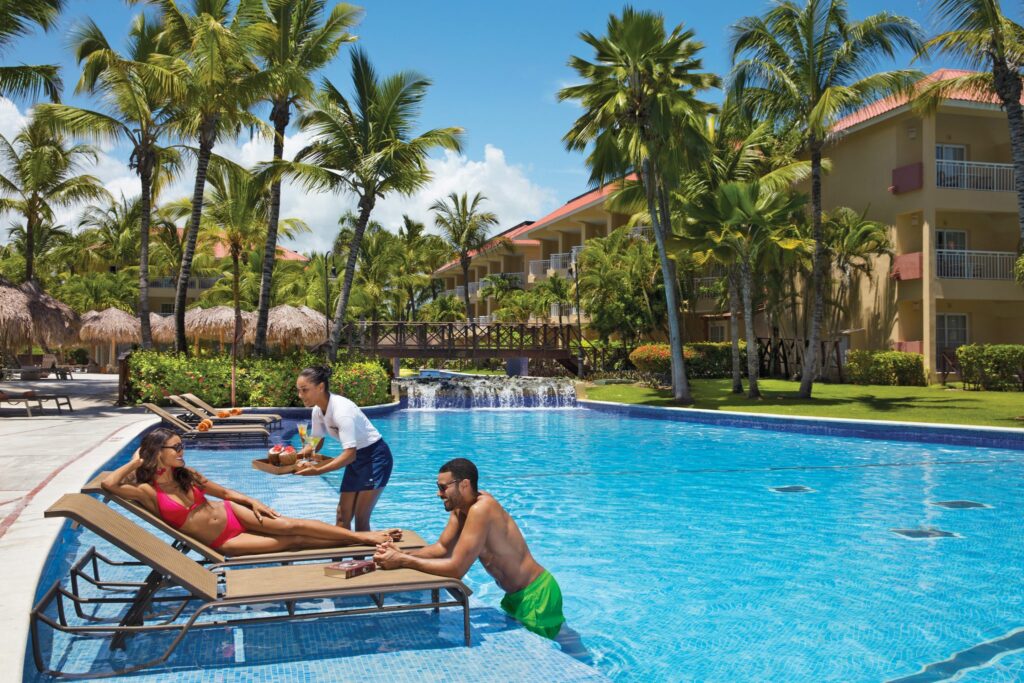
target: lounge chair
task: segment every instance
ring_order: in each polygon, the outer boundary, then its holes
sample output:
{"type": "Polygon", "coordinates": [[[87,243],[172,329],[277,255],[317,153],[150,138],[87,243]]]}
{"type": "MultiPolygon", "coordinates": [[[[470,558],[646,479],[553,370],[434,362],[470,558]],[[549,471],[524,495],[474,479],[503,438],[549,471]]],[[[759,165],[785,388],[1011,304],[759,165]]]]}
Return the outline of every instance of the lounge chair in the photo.
{"type": "MultiPolygon", "coordinates": [[[[179,546],[185,552],[192,550],[202,556],[205,561],[216,566],[238,566],[258,564],[273,564],[315,560],[338,559],[369,556],[375,552],[375,546],[363,545],[342,546],[326,549],[317,549],[239,556],[228,556],[171,526],[137,502],[116,495],[104,489],[100,483],[110,472],[102,472],[80,489],[83,494],[102,495],[105,499],[113,501],[145,522],[175,540],[175,546],[179,546]]],[[[427,543],[415,532],[403,529],[403,539],[395,545],[406,550],[424,547],[427,543]]]]}
{"type": "Polygon", "coordinates": [[[462,608],[465,645],[471,644],[468,597],[472,592],[460,580],[435,576],[409,569],[374,571],[348,580],[324,575],[323,564],[304,564],[244,569],[205,568],[94,498],[83,494],[66,494],[45,512],[46,518],[64,517],[82,525],[153,570],[144,583],[105,582],[100,575],[99,563],[114,564],[93,546],[71,567],[68,586],[59,578],[30,612],[30,629],[34,662],[39,671],[50,676],[76,676],[51,669],[43,659],[40,624],[76,637],[110,637],[112,648],[123,647],[125,639],[135,633],[176,632],[165,652],[143,663],[111,672],[89,672],[88,677],[125,674],[161,663],[169,657],[190,629],[241,625],[415,609],[462,608]],[[241,606],[272,602],[284,603],[288,611],[279,615],[225,619],[223,614],[200,620],[210,609],[241,606]],[[328,611],[299,611],[298,600],[368,596],[366,605],[328,611]],[[119,622],[85,614],[81,607],[97,603],[125,606],[119,622]],[[385,596],[430,591],[430,601],[385,603],[385,596]],[[146,625],[147,610],[153,602],[160,601],[165,620],[146,625]],[[65,602],[69,601],[84,625],[71,624],[65,602]],[[99,598],[82,594],[88,586],[96,587],[99,598]],[[131,587],[138,589],[131,597],[116,592],[131,587]],[[441,589],[451,594],[451,600],[440,601],[441,589]],[[46,612],[56,602],[56,617],[46,612]]]}
{"type": "Polygon", "coordinates": [[[58,413],[62,412],[62,405],[72,412],[74,411],[70,401],[70,396],[63,394],[58,394],[40,393],[32,390],[21,393],[20,397],[28,399],[43,401],[54,401],[57,407],[58,413]]]}
{"type": "Polygon", "coordinates": [[[228,426],[222,425],[216,425],[205,431],[201,431],[160,407],[150,403],[142,403],[146,409],[159,417],[167,424],[178,430],[183,438],[194,439],[205,439],[231,437],[246,438],[260,438],[265,444],[269,442],[269,431],[262,427],[247,425],[228,426]]]}
{"type": "Polygon", "coordinates": [[[43,409],[40,397],[30,397],[19,394],[11,394],[6,392],[0,391],[0,403],[8,403],[12,405],[20,404],[24,406],[27,412],[27,416],[32,417],[31,404],[35,403],[37,407],[41,412],[43,409]]]}
{"type": "Polygon", "coordinates": [[[191,415],[197,420],[209,419],[216,425],[253,425],[260,426],[270,429],[281,426],[281,416],[271,415],[245,414],[223,418],[202,408],[183,396],[169,395],[168,399],[191,415]]]}
{"type": "MultiPolygon", "coordinates": [[[[219,409],[212,406],[197,396],[191,393],[185,393],[180,396],[205,413],[205,417],[216,416],[217,412],[225,409],[219,409]]],[[[225,419],[234,420],[241,418],[251,419],[257,417],[268,418],[271,425],[280,425],[282,421],[282,416],[277,414],[267,413],[244,413],[241,415],[225,419]]]]}

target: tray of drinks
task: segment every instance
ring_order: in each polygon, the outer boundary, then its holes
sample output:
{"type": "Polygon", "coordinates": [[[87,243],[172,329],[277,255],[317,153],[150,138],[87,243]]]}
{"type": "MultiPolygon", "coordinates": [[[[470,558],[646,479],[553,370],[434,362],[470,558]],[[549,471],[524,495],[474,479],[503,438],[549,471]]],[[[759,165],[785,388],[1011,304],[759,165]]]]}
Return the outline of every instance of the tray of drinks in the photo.
{"type": "Polygon", "coordinates": [[[314,454],[311,458],[301,459],[290,464],[274,464],[268,456],[268,458],[254,459],[252,462],[252,468],[274,475],[290,474],[295,472],[301,462],[310,461],[317,465],[332,459],[320,454],[314,454]]]}

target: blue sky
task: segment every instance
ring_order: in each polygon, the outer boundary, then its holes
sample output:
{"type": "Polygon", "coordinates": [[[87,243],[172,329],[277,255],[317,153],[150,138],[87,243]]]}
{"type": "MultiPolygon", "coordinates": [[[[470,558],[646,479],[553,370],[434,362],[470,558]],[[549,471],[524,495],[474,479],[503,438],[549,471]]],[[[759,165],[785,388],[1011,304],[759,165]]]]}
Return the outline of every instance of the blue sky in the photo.
{"type": "MultiPolygon", "coordinates": [[[[577,34],[583,29],[602,34],[609,14],[620,11],[624,3],[605,0],[530,0],[515,2],[381,0],[365,3],[365,16],[355,30],[360,44],[383,74],[408,68],[426,74],[434,83],[425,103],[422,120],[424,127],[459,125],[467,131],[464,157],[439,159],[435,171],[440,177],[420,198],[390,202],[380,211],[383,222],[390,226],[404,210],[429,220],[425,208],[435,197],[453,190],[482,191],[489,196],[505,227],[540,215],[587,189],[587,175],[581,154],[565,152],[561,139],[578,112],[572,103],[557,103],[557,90],[575,79],[566,62],[571,54],[590,55],[577,34]]],[[[85,15],[93,17],[116,44],[120,45],[132,14],[139,11],[116,0],[70,0],[59,29],[46,35],[34,35],[18,41],[3,61],[33,63],[59,61],[63,67],[67,101],[84,107],[93,104],[71,93],[79,72],[65,44],[64,30],[85,15]]],[[[662,12],[669,24],[685,23],[706,46],[703,55],[705,69],[723,74],[729,69],[728,28],[740,17],[761,12],[769,5],[763,0],[720,0],[716,2],[649,2],[635,6],[662,12]]],[[[349,198],[326,197],[315,200],[292,193],[283,206],[311,222],[315,233],[297,241],[300,248],[329,242],[340,207],[353,205],[349,198]],[[318,203],[318,210],[309,214],[312,203],[318,203]]],[[[926,0],[850,0],[851,14],[856,19],[881,10],[902,12],[931,29],[926,0]]],[[[269,142],[240,142],[223,150],[226,155],[252,163],[269,155],[269,142]]],[[[346,51],[322,74],[347,91],[348,55],[346,51]]],[[[123,150],[111,149],[103,173],[116,174],[116,162],[126,158],[123,150]]],[[[130,188],[130,177],[126,171],[116,178],[101,176],[111,187],[130,188]]],[[[895,65],[906,66],[910,55],[903,55],[895,65]]],[[[3,114],[0,110],[0,132],[6,133],[3,114]]],[[[22,114],[26,103],[17,103],[22,114]]]]}

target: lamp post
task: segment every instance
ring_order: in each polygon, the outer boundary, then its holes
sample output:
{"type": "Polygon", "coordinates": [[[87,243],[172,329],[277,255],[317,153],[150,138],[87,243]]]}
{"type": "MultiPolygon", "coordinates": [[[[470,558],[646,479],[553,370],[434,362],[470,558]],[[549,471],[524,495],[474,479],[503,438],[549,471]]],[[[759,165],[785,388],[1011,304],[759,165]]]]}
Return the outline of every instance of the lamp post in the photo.
{"type": "MultiPolygon", "coordinates": [[[[325,325],[325,338],[329,344],[330,338],[330,324],[329,275],[328,266],[332,259],[333,255],[332,251],[329,250],[323,254],[324,266],[324,303],[325,325]]],[[[336,278],[337,274],[333,264],[331,264],[330,271],[330,277],[336,278]]]]}
{"type": "Polygon", "coordinates": [[[581,313],[579,283],[579,265],[577,260],[573,259],[570,264],[569,270],[574,282],[576,305],[577,328],[579,340],[578,355],[578,375],[581,379],[584,374],[584,363],[583,340],[581,320],[581,313]]]}

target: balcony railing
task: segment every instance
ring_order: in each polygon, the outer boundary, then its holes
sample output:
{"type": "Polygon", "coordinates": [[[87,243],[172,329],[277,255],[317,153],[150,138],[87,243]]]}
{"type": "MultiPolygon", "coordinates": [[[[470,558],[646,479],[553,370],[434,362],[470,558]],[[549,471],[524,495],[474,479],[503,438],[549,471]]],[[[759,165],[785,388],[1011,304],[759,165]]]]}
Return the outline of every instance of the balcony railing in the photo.
{"type": "Polygon", "coordinates": [[[1009,164],[985,163],[961,161],[939,160],[936,163],[936,183],[938,187],[945,188],[991,191],[1014,191],[1015,187],[1013,166],[1009,164]]]}
{"type": "Polygon", "coordinates": [[[584,249],[583,245],[571,247],[570,255],[571,261],[574,265],[576,263],[580,255],[584,249]]]}
{"type": "Polygon", "coordinates": [[[572,262],[572,253],[559,253],[557,254],[552,254],[550,258],[550,268],[553,270],[567,270],[572,262]]]}
{"type": "Polygon", "coordinates": [[[471,297],[475,296],[478,292],[481,286],[481,281],[476,281],[469,284],[469,296],[471,297]]]}
{"type": "Polygon", "coordinates": [[[465,286],[460,285],[456,286],[453,292],[453,295],[459,298],[464,298],[466,289],[465,286]]]}
{"type": "Polygon", "coordinates": [[[522,288],[524,284],[525,276],[524,272],[504,272],[496,274],[500,277],[511,283],[515,286],[522,288]]]}
{"type": "Polygon", "coordinates": [[[653,226],[635,226],[630,231],[630,235],[634,237],[650,240],[654,240],[653,226]]]}
{"type": "Polygon", "coordinates": [[[561,304],[557,303],[550,304],[549,313],[550,318],[558,318],[560,311],[563,318],[574,318],[577,314],[577,307],[564,303],[561,304]]]}
{"type": "Polygon", "coordinates": [[[551,268],[551,260],[533,260],[529,262],[528,271],[530,276],[539,277],[545,276],[548,269],[551,268]]]}
{"type": "Polygon", "coordinates": [[[1005,252],[962,250],[936,250],[936,264],[938,277],[952,279],[1001,280],[1014,280],[1013,269],[1017,254],[1013,252],[1005,252]]]}
{"type": "MultiPolygon", "coordinates": [[[[194,277],[189,279],[188,289],[210,289],[222,277],[216,276],[214,277],[194,277]]],[[[150,279],[149,284],[150,288],[167,288],[176,289],[177,285],[177,277],[160,277],[150,279]]]]}

